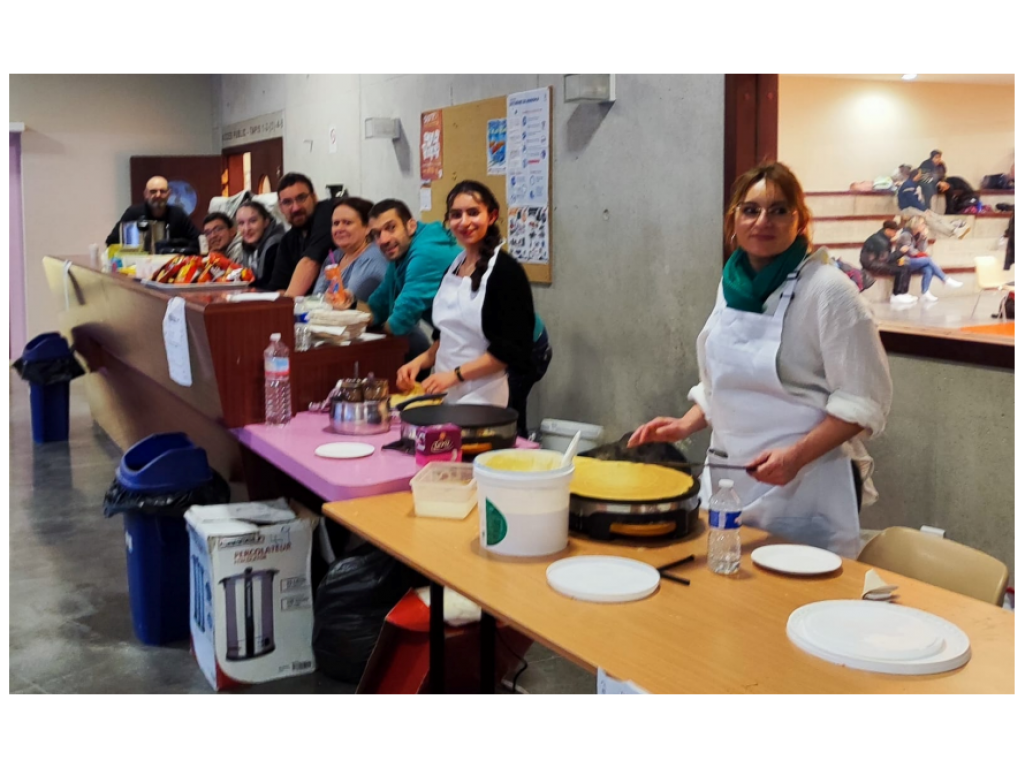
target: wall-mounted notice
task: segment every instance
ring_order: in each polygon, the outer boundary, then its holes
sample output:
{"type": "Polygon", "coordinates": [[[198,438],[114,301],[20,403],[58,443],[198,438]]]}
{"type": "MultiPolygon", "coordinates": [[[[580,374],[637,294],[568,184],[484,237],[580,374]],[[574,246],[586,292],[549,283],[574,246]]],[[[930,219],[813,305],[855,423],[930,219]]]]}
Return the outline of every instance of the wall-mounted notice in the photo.
{"type": "Polygon", "coordinates": [[[504,175],[506,171],[507,125],[507,119],[494,119],[487,122],[487,175],[504,175]]]}
{"type": "Polygon", "coordinates": [[[508,95],[507,103],[507,120],[506,197],[509,208],[509,252],[515,258],[525,263],[546,264],[550,261],[549,215],[551,103],[549,89],[545,88],[508,95]]]}
{"type": "Polygon", "coordinates": [[[442,175],[443,155],[442,110],[421,113],[421,140],[420,145],[421,155],[420,159],[421,175],[421,181],[435,181],[441,179],[442,175]]]}
{"type": "Polygon", "coordinates": [[[431,189],[430,185],[423,185],[420,189],[420,201],[419,206],[420,212],[426,212],[432,210],[432,204],[431,189]]]}
{"type": "Polygon", "coordinates": [[[224,126],[221,130],[221,147],[226,148],[264,140],[283,137],[284,133],[284,111],[279,111],[224,126]]]}

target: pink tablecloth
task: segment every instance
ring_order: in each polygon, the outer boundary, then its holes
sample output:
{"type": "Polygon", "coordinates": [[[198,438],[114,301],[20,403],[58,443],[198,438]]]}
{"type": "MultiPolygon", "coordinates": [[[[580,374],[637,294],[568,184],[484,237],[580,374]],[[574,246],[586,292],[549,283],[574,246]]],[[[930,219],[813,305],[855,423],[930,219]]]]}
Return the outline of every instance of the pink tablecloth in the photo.
{"type": "MultiPolygon", "coordinates": [[[[408,490],[410,481],[420,469],[414,457],[390,450],[380,450],[383,445],[400,440],[400,427],[396,425],[387,433],[368,436],[349,436],[337,434],[329,430],[327,414],[305,412],[297,415],[285,426],[252,425],[233,431],[240,442],[314,492],[328,502],[345,500],[408,490]],[[371,445],[376,449],[372,455],[358,459],[328,459],[317,457],[314,452],[317,447],[328,442],[359,442],[371,445]]],[[[537,447],[535,443],[520,439],[516,446],[527,448],[537,447]]]]}

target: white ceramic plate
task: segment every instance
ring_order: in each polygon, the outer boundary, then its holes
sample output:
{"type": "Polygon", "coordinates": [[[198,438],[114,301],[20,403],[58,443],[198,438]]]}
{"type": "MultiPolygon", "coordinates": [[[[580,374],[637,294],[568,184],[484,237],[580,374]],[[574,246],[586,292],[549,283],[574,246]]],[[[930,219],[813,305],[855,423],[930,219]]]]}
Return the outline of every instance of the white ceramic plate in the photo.
{"type": "Polygon", "coordinates": [[[787,624],[787,636],[802,650],[830,662],[855,669],[894,674],[933,674],[952,670],[964,665],[970,658],[970,641],[964,632],[948,621],[920,610],[884,602],[857,600],[839,600],[812,603],[794,611],[787,624]]]}
{"type": "Polygon", "coordinates": [[[827,550],[804,545],[784,544],[762,546],[752,551],[752,561],[760,567],[783,573],[794,575],[815,575],[831,573],[841,567],[842,563],[841,557],[827,550]]]}
{"type": "Polygon", "coordinates": [[[334,442],[318,446],[315,450],[315,455],[323,458],[340,459],[350,459],[366,457],[374,453],[375,449],[372,445],[359,442],[334,442]]]}
{"type": "Polygon", "coordinates": [[[556,591],[571,598],[592,602],[612,603],[639,600],[653,593],[659,587],[660,575],[655,568],[644,563],[626,558],[606,556],[580,556],[560,560],[549,566],[546,573],[549,585],[556,591]]]}

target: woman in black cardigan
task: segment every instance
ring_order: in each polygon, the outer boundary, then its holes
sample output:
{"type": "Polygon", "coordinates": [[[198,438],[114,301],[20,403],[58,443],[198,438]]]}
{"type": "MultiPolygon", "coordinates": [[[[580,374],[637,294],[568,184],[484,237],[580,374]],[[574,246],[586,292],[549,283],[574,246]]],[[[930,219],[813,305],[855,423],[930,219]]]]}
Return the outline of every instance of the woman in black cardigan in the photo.
{"type": "Polygon", "coordinates": [[[462,181],[447,196],[446,222],[464,250],[455,260],[442,281],[433,303],[434,343],[430,349],[398,370],[398,388],[405,392],[412,388],[420,371],[433,367],[435,372],[422,383],[426,393],[448,392],[448,404],[473,403],[505,407],[510,399],[506,371],[528,369],[533,341],[534,313],[531,289],[523,267],[501,248],[501,237],[497,225],[499,205],[492,192],[484,185],[474,181],[462,181]]]}

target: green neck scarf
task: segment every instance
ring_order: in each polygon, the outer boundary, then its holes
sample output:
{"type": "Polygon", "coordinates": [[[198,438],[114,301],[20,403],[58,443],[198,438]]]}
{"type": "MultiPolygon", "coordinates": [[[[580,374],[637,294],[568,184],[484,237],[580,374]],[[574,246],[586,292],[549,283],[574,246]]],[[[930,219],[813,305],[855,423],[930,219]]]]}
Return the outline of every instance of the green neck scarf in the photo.
{"type": "Polygon", "coordinates": [[[801,234],[787,250],[773,258],[771,262],[759,272],[754,271],[747,253],[741,249],[737,249],[731,256],[725,266],[723,276],[723,292],[728,308],[755,313],[763,313],[765,300],[781,286],[789,274],[794,271],[807,255],[809,243],[801,234]]]}

